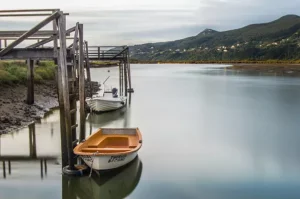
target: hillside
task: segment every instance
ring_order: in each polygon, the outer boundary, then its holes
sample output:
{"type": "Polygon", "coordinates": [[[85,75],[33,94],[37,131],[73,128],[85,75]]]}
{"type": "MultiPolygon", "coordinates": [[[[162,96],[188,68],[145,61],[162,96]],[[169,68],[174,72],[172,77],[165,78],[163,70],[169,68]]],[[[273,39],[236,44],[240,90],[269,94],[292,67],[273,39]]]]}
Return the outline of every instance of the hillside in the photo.
{"type": "Polygon", "coordinates": [[[184,60],[188,61],[203,60],[259,60],[278,59],[282,60],[291,59],[300,59],[300,17],[296,15],[287,15],[269,23],[258,24],[254,24],[238,29],[228,31],[220,32],[211,29],[207,29],[195,36],[179,40],[167,42],[153,43],[131,46],[130,49],[132,58],[145,61],[180,61],[184,60]]]}

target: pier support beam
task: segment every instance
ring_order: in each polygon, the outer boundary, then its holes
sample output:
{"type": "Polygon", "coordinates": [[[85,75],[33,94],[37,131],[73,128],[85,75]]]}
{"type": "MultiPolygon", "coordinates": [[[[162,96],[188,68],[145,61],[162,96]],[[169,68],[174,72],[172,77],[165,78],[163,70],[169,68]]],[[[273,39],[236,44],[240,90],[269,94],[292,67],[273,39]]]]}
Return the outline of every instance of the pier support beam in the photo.
{"type": "Polygon", "coordinates": [[[33,123],[29,125],[29,143],[30,157],[35,158],[37,157],[36,148],[36,140],[35,127],[35,123],[33,123]]]}
{"type": "Polygon", "coordinates": [[[128,82],[128,78],[127,80],[128,75],[127,74],[127,61],[124,61],[124,89],[125,95],[127,98],[128,89],[127,91],[128,88],[128,84],[127,86],[128,82]]]}
{"type": "Polygon", "coordinates": [[[66,42],[66,21],[65,17],[61,11],[57,22],[59,30],[59,39],[60,43],[59,56],[59,66],[58,75],[62,77],[58,79],[61,80],[58,82],[59,86],[59,95],[60,107],[63,103],[64,109],[64,110],[60,112],[64,112],[64,117],[60,117],[61,121],[65,126],[65,131],[61,132],[62,137],[65,136],[66,138],[66,143],[62,143],[62,145],[67,145],[68,163],[68,170],[75,170],[74,164],[75,160],[73,156],[72,137],[71,116],[70,111],[69,88],[68,81],[67,62],[66,58],[67,56],[66,47],[67,49],[66,42]],[[60,103],[63,102],[62,104],[60,103]]]}
{"type": "Polygon", "coordinates": [[[28,65],[27,70],[27,104],[32,105],[30,104],[34,104],[34,60],[30,59],[28,59],[27,64],[28,65]]]}
{"type": "Polygon", "coordinates": [[[79,141],[82,141],[84,138],[85,140],[85,81],[84,62],[84,51],[83,47],[84,43],[83,38],[83,24],[79,24],[79,92],[80,110],[80,132],[79,141]]]}
{"type": "Polygon", "coordinates": [[[92,87],[91,78],[90,67],[89,54],[88,47],[88,43],[89,42],[85,41],[86,59],[86,66],[87,80],[89,84],[90,94],[89,92],[89,97],[91,97],[92,99],[93,94],[92,87]]]}

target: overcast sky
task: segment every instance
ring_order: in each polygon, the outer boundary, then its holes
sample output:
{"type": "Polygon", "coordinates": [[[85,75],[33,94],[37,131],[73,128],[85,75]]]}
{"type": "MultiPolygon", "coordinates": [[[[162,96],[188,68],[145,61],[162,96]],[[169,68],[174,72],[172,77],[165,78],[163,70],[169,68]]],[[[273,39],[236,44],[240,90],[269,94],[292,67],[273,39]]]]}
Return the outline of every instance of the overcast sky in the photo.
{"type": "MultiPolygon", "coordinates": [[[[67,18],[67,27],[74,26],[77,21],[84,24],[84,29],[85,39],[89,41],[90,45],[128,45],[152,42],[166,41],[178,39],[195,35],[207,28],[214,29],[220,31],[238,28],[253,23],[259,23],[271,21],[287,14],[300,14],[297,10],[300,6],[300,0],[287,1],[277,0],[53,0],[49,1],[37,0],[10,0],[1,5],[1,9],[18,9],[41,8],[59,8],[71,14],[67,18]]],[[[44,18],[6,18],[0,17],[0,30],[7,30],[28,29],[44,18]]]]}

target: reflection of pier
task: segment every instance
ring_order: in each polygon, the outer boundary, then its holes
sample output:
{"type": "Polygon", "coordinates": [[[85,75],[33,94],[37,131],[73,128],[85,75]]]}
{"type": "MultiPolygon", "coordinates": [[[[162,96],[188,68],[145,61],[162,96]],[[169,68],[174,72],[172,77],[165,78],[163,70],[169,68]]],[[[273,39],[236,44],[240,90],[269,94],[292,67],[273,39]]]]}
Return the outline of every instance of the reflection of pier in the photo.
{"type": "Polygon", "coordinates": [[[40,163],[40,167],[41,177],[42,179],[46,174],[47,176],[47,161],[50,160],[55,160],[58,158],[55,156],[37,156],[36,145],[36,140],[35,123],[33,123],[29,125],[29,156],[19,155],[2,155],[1,152],[1,134],[0,137],[0,161],[2,161],[3,176],[5,179],[7,174],[6,173],[8,169],[8,174],[11,175],[12,171],[12,162],[30,162],[28,161],[35,162],[33,161],[38,162],[40,163]]]}

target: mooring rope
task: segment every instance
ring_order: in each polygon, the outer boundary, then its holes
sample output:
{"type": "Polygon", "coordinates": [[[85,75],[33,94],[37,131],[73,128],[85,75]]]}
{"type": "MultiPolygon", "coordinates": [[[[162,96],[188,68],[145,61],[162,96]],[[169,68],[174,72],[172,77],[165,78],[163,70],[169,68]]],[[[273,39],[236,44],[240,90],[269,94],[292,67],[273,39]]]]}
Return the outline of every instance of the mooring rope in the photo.
{"type": "Polygon", "coordinates": [[[95,158],[93,158],[93,156],[97,156],[95,155],[99,153],[97,152],[99,151],[95,152],[92,156],[91,170],[89,176],[90,177],[91,177],[93,169],[93,163],[95,158]]]}

